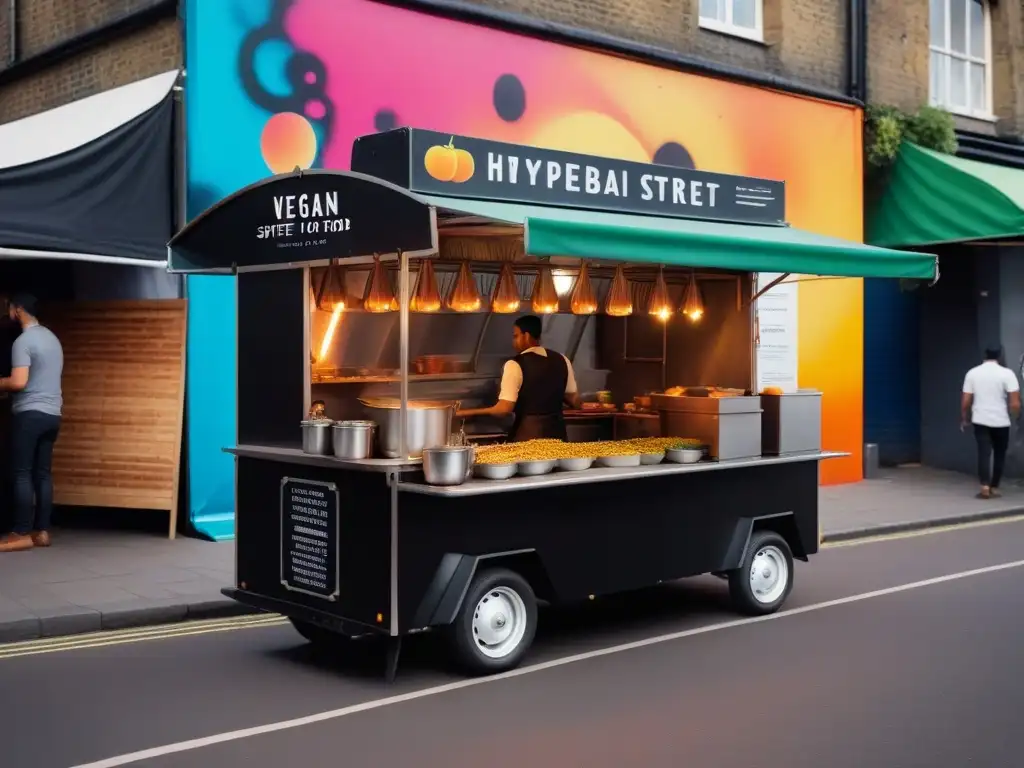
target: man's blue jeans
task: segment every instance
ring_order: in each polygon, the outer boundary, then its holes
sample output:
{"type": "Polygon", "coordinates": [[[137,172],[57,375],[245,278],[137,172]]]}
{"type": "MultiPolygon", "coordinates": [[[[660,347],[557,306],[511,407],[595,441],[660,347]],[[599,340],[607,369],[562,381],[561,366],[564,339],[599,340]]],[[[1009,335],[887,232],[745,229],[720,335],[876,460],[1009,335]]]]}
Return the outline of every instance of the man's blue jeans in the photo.
{"type": "Polygon", "coordinates": [[[12,440],[11,461],[13,473],[14,519],[13,533],[24,535],[34,531],[48,531],[51,523],[53,502],[52,461],[53,450],[61,425],[61,417],[33,410],[12,413],[12,440]]]}

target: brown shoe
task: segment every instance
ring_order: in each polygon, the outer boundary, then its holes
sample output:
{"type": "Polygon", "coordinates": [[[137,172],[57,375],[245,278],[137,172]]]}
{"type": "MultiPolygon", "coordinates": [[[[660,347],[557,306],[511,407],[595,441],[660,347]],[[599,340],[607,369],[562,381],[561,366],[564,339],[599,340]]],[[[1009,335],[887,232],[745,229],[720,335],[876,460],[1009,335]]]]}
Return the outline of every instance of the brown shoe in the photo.
{"type": "Polygon", "coordinates": [[[5,552],[27,551],[35,547],[31,536],[22,534],[10,533],[0,537],[0,553],[5,552]]]}
{"type": "Polygon", "coordinates": [[[30,534],[31,539],[35,547],[43,547],[43,548],[51,546],[51,539],[50,534],[46,531],[35,531],[30,534]]]}

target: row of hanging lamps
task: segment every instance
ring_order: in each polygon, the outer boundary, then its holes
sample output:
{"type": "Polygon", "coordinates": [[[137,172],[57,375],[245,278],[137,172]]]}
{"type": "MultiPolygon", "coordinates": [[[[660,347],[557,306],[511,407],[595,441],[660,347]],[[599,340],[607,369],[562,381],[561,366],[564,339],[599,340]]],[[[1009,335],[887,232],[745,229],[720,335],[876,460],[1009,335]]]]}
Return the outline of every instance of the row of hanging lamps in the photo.
{"type": "Polygon", "coordinates": [[[633,311],[632,292],[630,285],[624,274],[623,266],[619,265],[616,269],[606,300],[605,313],[610,316],[623,317],[631,315],[633,311]]]}
{"type": "Polygon", "coordinates": [[[704,313],[704,307],[695,273],[693,273],[688,284],[682,309],[682,313],[692,322],[698,322],[702,317],[704,313]]]}
{"type": "Polygon", "coordinates": [[[542,265],[538,271],[538,275],[534,284],[532,299],[532,311],[537,314],[551,314],[559,312],[559,298],[550,266],[542,265]]]}
{"type": "Polygon", "coordinates": [[[587,266],[583,262],[571,296],[570,305],[573,314],[582,315],[594,314],[597,309],[597,300],[589,276],[587,266]]]}
{"type": "Polygon", "coordinates": [[[516,312],[520,309],[521,299],[516,280],[511,264],[507,261],[501,268],[494,290],[491,303],[492,311],[496,313],[507,314],[516,312]]]}
{"type": "Polygon", "coordinates": [[[442,303],[437,283],[436,276],[432,260],[428,259],[421,259],[414,293],[410,303],[410,311],[427,313],[439,311],[442,303]]]}
{"type": "Polygon", "coordinates": [[[457,312],[476,312],[481,308],[482,300],[474,278],[467,261],[462,261],[456,281],[447,302],[447,308],[457,312]]]}

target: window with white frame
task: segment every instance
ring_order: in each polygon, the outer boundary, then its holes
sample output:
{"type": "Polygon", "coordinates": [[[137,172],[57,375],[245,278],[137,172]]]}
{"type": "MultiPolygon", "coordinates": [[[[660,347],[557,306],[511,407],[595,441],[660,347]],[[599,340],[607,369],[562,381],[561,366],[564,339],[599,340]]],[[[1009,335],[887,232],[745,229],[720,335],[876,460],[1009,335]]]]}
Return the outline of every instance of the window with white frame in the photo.
{"type": "Polygon", "coordinates": [[[763,0],[699,0],[699,25],[704,28],[759,41],[763,40],[763,0]]]}
{"type": "Polygon", "coordinates": [[[978,117],[990,117],[992,112],[991,99],[991,55],[989,11],[986,0],[930,0],[930,84],[929,91],[930,103],[956,113],[978,117]]]}

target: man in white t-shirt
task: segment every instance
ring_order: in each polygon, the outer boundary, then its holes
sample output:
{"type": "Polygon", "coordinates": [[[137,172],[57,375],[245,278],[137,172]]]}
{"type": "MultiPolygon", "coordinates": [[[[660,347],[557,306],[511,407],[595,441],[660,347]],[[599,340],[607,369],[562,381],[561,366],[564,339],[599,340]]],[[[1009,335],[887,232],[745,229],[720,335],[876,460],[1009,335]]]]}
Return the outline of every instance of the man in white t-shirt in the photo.
{"type": "Polygon", "coordinates": [[[985,362],[968,371],[964,381],[961,404],[961,430],[965,430],[969,422],[973,425],[977,445],[978,475],[981,486],[980,499],[999,495],[998,488],[1002,474],[1009,441],[1011,415],[1015,419],[1019,416],[1021,408],[1020,388],[1015,373],[1000,364],[1000,349],[990,348],[985,350],[985,362]]]}
{"type": "Polygon", "coordinates": [[[572,364],[563,354],[541,347],[542,322],[540,317],[529,315],[516,319],[513,330],[513,346],[519,354],[504,365],[498,402],[490,407],[460,410],[456,415],[461,417],[514,415],[514,422],[509,437],[510,441],[524,441],[532,439],[567,439],[563,410],[564,406],[579,407],[579,398],[572,364]]]}

